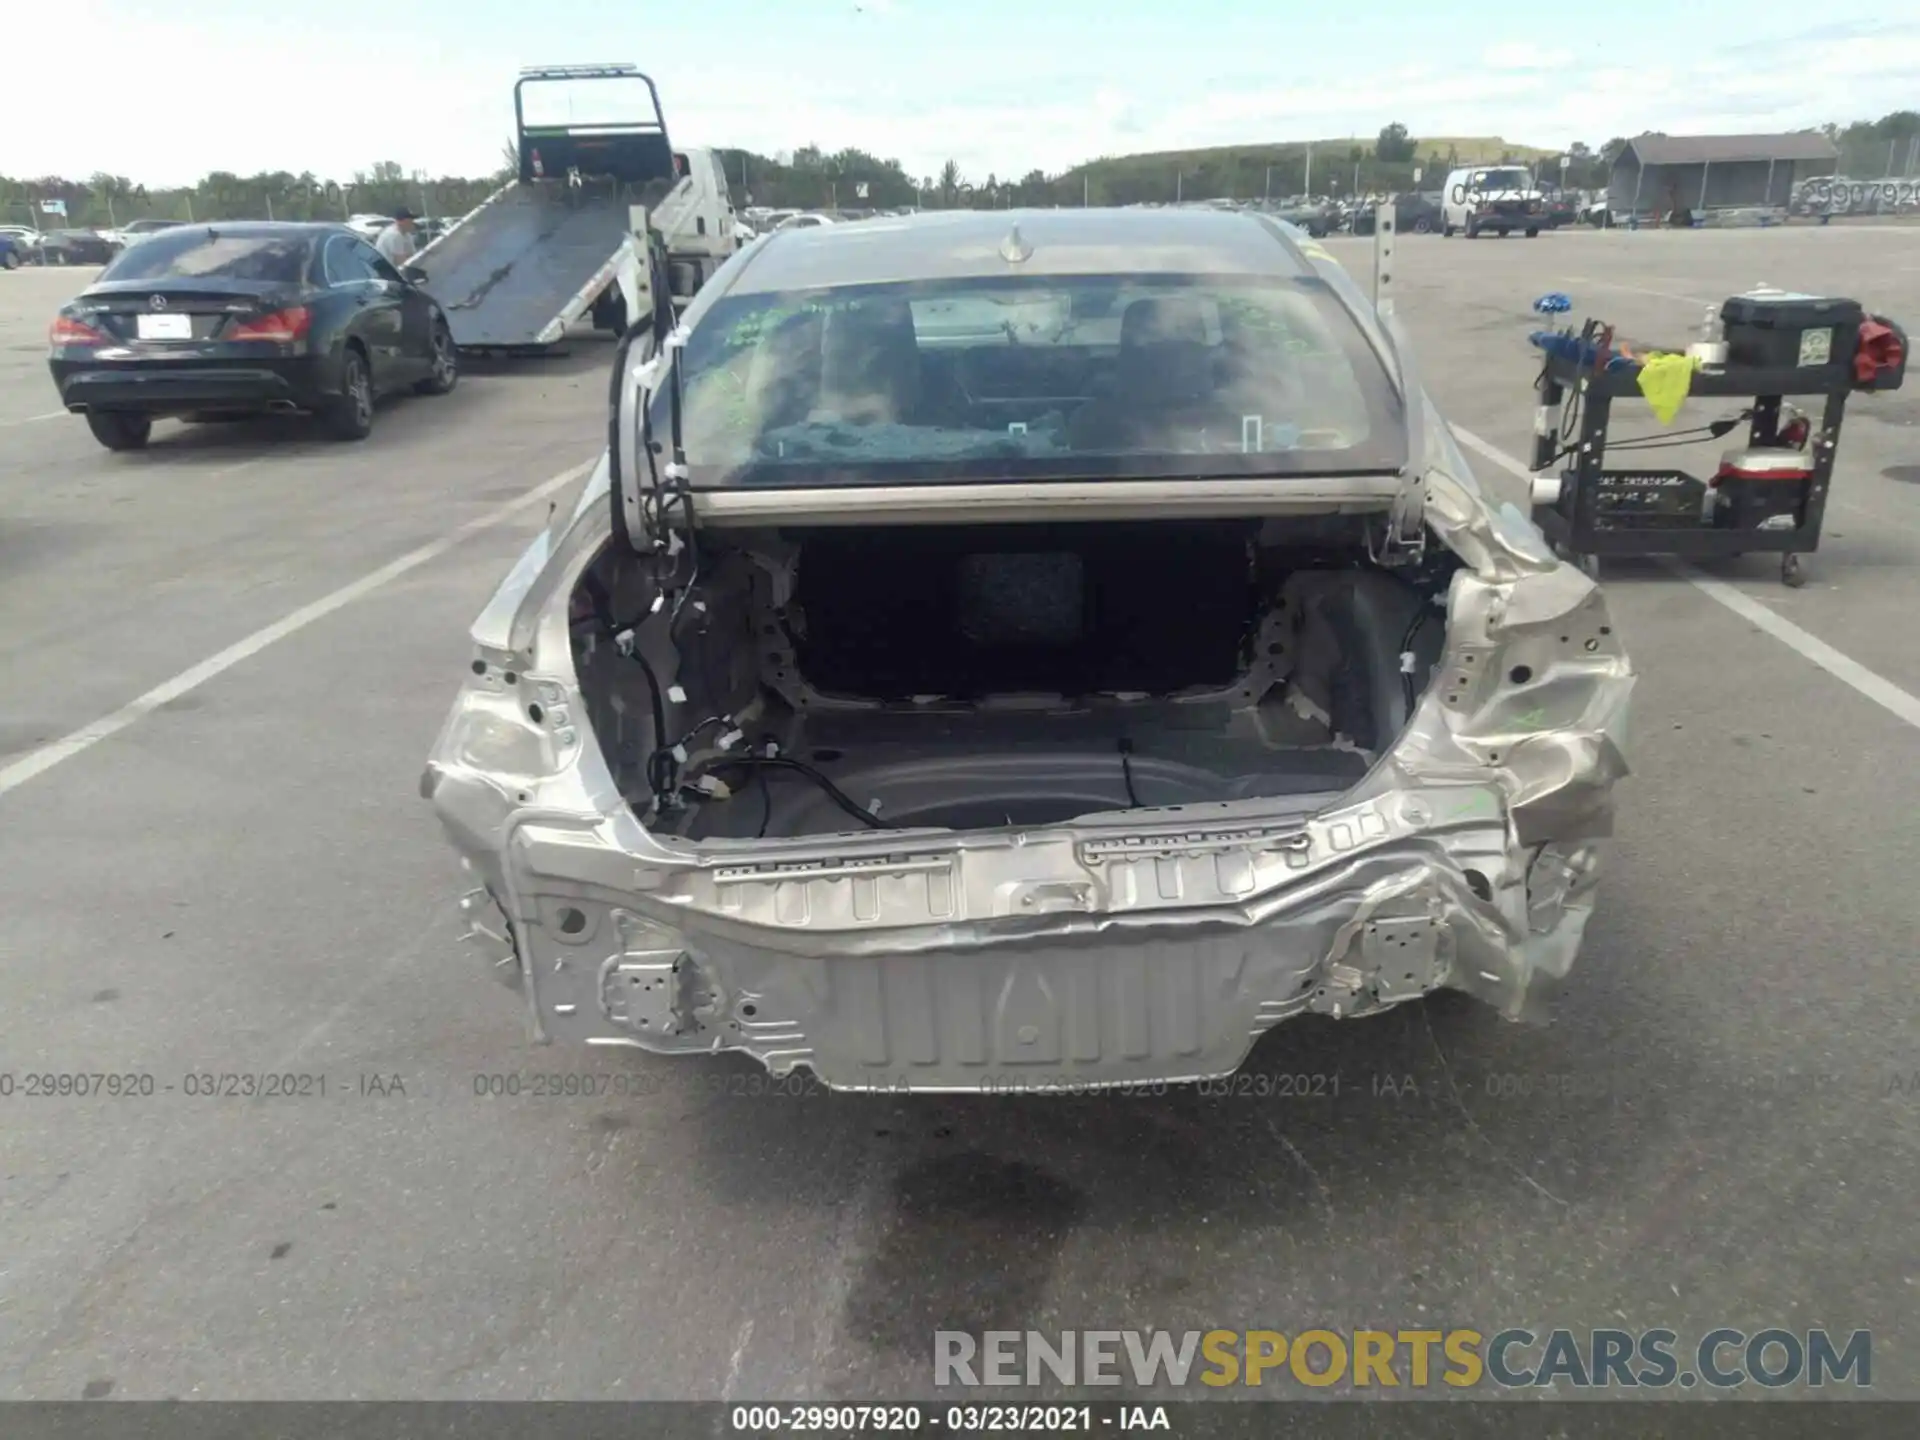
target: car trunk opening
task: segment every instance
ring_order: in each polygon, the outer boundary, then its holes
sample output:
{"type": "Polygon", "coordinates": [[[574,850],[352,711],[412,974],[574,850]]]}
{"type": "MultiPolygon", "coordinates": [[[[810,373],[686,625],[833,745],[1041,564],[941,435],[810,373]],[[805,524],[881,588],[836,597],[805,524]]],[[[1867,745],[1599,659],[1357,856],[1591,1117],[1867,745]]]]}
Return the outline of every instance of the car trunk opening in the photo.
{"type": "Polygon", "coordinates": [[[653,560],[610,546],[586,572],[574,597],[576,667],[591,725],[621,790],[650,828],[694,840],[754,840],[887,828],[985,829],[1217,806],[1238,801],[1335,796],[1357,781],[1409,722],[1410,699],[1444,644],[1443,596],[1452,556],[1407,573],[1373,564],[1358,516],[1183,522],[1049,523],[708,532],[697,537],[698,572],[680,555],[662,585],[653,560]]]}

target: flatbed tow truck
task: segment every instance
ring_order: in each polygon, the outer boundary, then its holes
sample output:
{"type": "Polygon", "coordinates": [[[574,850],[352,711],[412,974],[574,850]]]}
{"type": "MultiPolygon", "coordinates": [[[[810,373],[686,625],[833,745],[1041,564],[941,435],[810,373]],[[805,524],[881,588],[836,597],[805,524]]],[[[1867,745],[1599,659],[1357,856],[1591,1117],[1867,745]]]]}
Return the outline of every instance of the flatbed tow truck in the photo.
{"type": "Polygon", "coordinates": [[[655,276],[667,277],[682,303],[736,246],[731,203],[709,152],[674,152],[654,82],[631,64],[543,66],[522,71],[514,88],[518,174],[411,259],[426,275],[425,286],[445,310],[454,341],[465,352],[538,353],[563,342],[574,323],[588,316],[596,328],[619,335],[630,317],[647,312],[655,276]],[[638,119],[605,123],[528,124],[526,94],[531,86],[576,81],[619,81],[629,93],[644,87],[648,114],[638,119]],[[693,239],[693,264],[673,257],[675,238],[684,229],[693,239]],[[663,234],[654,217],[672,227],[663,234]]]}

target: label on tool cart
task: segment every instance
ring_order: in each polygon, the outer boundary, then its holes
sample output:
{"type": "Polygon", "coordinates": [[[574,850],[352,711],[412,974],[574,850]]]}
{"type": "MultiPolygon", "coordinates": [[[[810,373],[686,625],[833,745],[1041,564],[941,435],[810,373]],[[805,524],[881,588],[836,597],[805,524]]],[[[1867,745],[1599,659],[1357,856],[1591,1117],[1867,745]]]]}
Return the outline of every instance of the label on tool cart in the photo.
{"type": "Polygon", "coordinates": [[[1831,362],[1833,331],[1830,327],[1804,330],[1800,339],[1797,365],[1801,367],[1824,366],[1831,362]]]}
{"type": "Polygon", "coordinates": [[[1599,527],[1608,529],[1640,525],[1673,526],[1698,523],[1706,485],[1680,471],[1639,471],[1635,472],[1602,472],[1595,494],[1595,520],[1599,527]]]}

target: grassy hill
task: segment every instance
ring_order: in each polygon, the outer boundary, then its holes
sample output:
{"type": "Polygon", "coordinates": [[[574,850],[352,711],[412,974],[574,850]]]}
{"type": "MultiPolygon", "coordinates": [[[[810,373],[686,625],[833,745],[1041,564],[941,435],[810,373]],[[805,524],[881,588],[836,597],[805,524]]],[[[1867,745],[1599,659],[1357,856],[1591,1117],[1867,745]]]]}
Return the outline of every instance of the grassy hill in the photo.
{"type": "Polygon", "coordinates": [[[1522,163],[1559,156],[1562,151],[1556,148],[1524,145],[1496,137],[1456,137],[1416,138],[1417,152],[1422,160],[1443,159],[1451,152],[1456,154],[1460,163],[1475,164],[1496,162],[1506,155],[1522,163]]]}
{"type": "MultiPolygon", "coordinates": [[[[1359,149],[1359,183],[1363,190],[1408,188],[1414,162],[1383,162],[1374,157],[1375,136],[1295,142],[1251,143],[1210,148],[1148,152],[1102,157],[1075,167],[1054,183],[1075,200],[1083,183],[1097,203],[1224,197],[1244,198],[1295,193],[1306,188],[1308,155],[1311,150],[1313,190],[1351,191],[1355,176],[1355,148],[1359,149]]],[[[1524,163],[1560,153],[1552,149],[1515,143],[1498,136],[1415,137],[1419,165],[1429,168],[1454,156],[1458,163],[1477,164],[1507,160],[1524,163]]]]}

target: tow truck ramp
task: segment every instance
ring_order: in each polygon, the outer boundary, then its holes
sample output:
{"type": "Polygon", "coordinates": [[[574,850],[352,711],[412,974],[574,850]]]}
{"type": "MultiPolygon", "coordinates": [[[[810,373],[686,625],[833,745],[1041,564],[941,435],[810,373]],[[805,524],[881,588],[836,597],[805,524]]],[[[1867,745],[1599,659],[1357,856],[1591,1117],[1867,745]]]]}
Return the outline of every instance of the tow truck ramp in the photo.
{"type": "Polygon", "coordinates": [[[571,186],[563,181],[511,181],[412,259],[428,275],[424,286],[444,308],[455,344],[464,350],[542,348],[557,344],[611,287],[619,292],[625,315],[641,314],[644,265],[625,196],[604,187],[571,186]]]}
{"type": "Polygon", "coordinates": [[[649,284],[646,252],[635,231],[645,214],[635,204],[647,191],[669,188],[676,178],[673,153],[654,81],[630,64],[552,66],[523,70],[514,87],[518,175],[414,257],[429,292],[443,305],[455,343],[463,350],[539,350],[563,341],[571,324],[590,313],[597,325],[617,332],[642,311],[649,284]],[[621,91],[639,117],[587,123],[575,119],[577,100],[566,89],[589,81],[594,104],[618,109],[621,91]],[[563,103],[549,107],[558,123],[529,120],[529,90],[535,109],[559,92],[563,103]]]}

